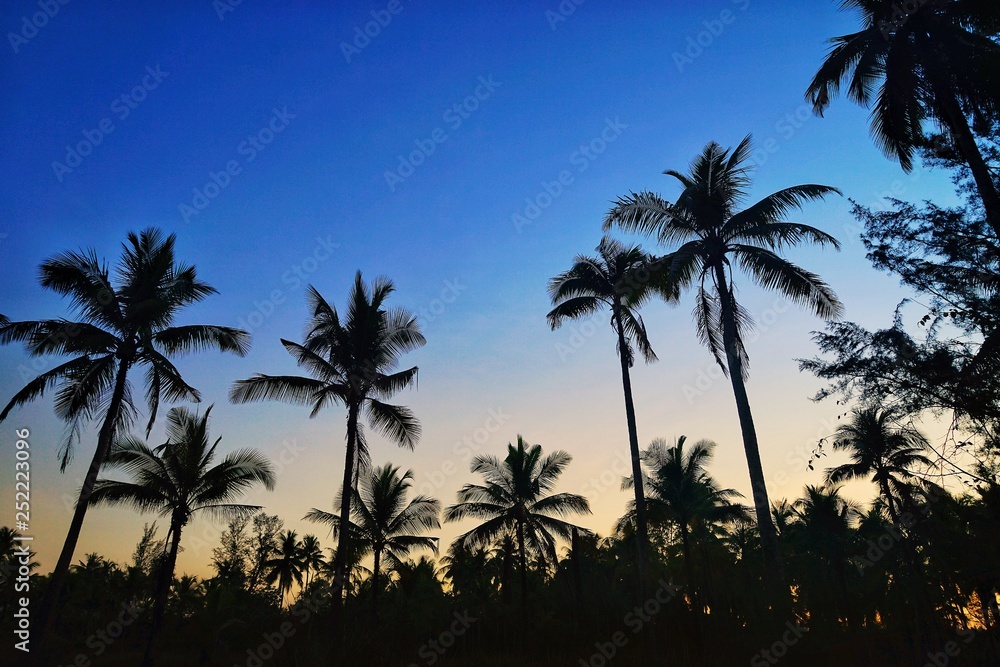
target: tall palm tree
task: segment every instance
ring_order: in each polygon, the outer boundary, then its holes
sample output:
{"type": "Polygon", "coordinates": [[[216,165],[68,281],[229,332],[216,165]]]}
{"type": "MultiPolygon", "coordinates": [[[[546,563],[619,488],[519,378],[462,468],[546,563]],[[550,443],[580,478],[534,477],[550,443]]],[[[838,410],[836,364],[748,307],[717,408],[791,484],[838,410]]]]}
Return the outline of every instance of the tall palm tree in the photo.
{"type": "Polygon", "coordinates": [[[527,620],[527,546],[553,563],[556,559],[555,537],[570,539],[574,528],[587,532],[559,518],[567,515],[591,513],[589,502],[583,496],[569,493],[549,494],[559,477],[571,460],[571,456],[563,451],[556,451],[543,458],[541,445],[528,445],[519,434],[516,445],[508,444],[506,459],[502,461],[493,456],[477,455],[471,462],[471,472],[483,475],[485,484],[465,484],[458,493],[458,503],[445,509],[445,520],[449,522],[472,518],[485,521],[457,538],[470,548],[487,546],[506,533],[516,535],[520,577],[522,622],[527,620]]]}
{"type": "Polygon", "coordinates": [[[993,229],[1000,237],[1000,198],[995,179],[983,157],[973,131],[974,125],[984,126],[1000,112],[1000,46],[994,41],[1000,28],[1000,10],[995,2],[945,1],[914,2],[912,11],[906,12],[899,0],[843,0],[840,6],[860,12],[861,30],[831,39],[832,47],[805,94],[817,114],[822,115],[845,83],[848,98],[871,110],[871,134],[881,149],[910,172],[915,148],[926,144],[924,122],[931,119],[945,129],[972,172],[993,229]]]}
{"type": "Polygon", "coordinates": [[[151,628],[142,663],[144,667],[152,664],[155,642],[161,628],[183,530],[195,513],[202,512],[225,519],[258,511],[261,507],[234,503],[236,499],[256,485],[272,490],[275,483],[275,474],[267,458],[256,449],[240,449],[226,455],[214,465],[221,436],[211,443],[208,430],[211,406],[200,416],[183,407],[169,410],[166,420],[166,443],[153,448],[131,435],[119,439],[103,466],[107,469],[120,469],[129,475],[133,481],[102,479],[96,482],[91,499],[91,503],[132,507],[141,512],[157,512],[170,521],[166,558],[162,561],[155,592],[151,628]]]}
{"type": "MultiPolygon", "coordinates": [[[[385,302],[395,288],[389,278],[377,277],[369,289],[358,271],[349,297],[345,321],[312,285],[306,293],[311,312],[303,345],[282,339],[281,344],[312,377],[257,374],[248,379],[237,381],[230,392],[230,399],[237,403],[274,400],[313,407],[310,417],[315,417],[326,405],[339,404],[347,407],[347,444],[342,489],[352,489],[361,470],[368,467],[367,444],[360,419],[363,412],[372,427],[401,446],[412,449],[420,436],[420,424],[408,407],[388,404],[382,401],[416,382],[418,367],[397,371],[401,355],[426,344],[415,317],[402,308],[386,309],[385,302]]],[[[348,540],[339,540],[334,565],[333,591],[336,609],[340,607],[347,575],[348,540]]],[[[341,493],[340,522],[347,525],[350,516],[352,493],[341,493]]]]}
{"type": "Polygon", "coordinates": [[[748,363],[743,338],[753,319],[736,300],[733,268],[740,267],[763,288],[780,292],[785,298],[810,308],[820,317],[830,319],[838,317],[843,309],[835,294],[820,277],[793,264],[777,253],[785,247],[807,242],[840,247],[834,237],[806,224],[783,221],[786,214],[808,202],[840,191],[824,185],[797,185],[773,193],[747,208],[738,210],[748,195],[751,146],[749,135],[732,152],[711,141],[693,162],[687,175],[669,170],[664,173],[680,181],[683,190],[673,205],[650,191],[619,198],[605,219],[605,229],[615,225],[625,230],[655,235],[660,244],[681,244],[665,261],[670,261],[668,295],[697,284],[695,315],[698,334],[731,382],[739,416],[769,586],[774,594],[787,599],[783,582],[779,545],[772,520],[756,432],[745,384],[748,363]]]}
{"type": "Polygon", "coordinates": [[[303,586],[303,578],[306,568],[302,546],[295,531],[287,530],[280,534],[278,538],[278,551],[276,556],[267,560],[265,564],[266,569],[265,580],[270,586],[277,583],[278,591],[283,601],[294,585],[303,586]]]}
{"type": "MultiPolygon", "coordinates": [[[[703,439],[689,449],[685,450],[686,436],[681,435],[671,447],[662,439],[655,439],[641,455],[649,474],[645,474],[650,518],[653,523],[675,523],[679,530],[686,575],[694,604],[698,604],[694,573],[694,561],[691,550],[691,531],[700,528],[747,518],[747,509],[730,501],[742,497],[736,490],[721,487],[708,473],[706,467],[713,455],[716,443],[703,439]]],[[[629,510],[619,524],[632,523],[636,516],[635,507],[630,503],[629,510]]],[[[632,477],[623,480],[623,488],[635,485],[632,477]]],[[[619,525],[619,531],[625,526],[619,525]]]]}
{"type": "Polygon", "coordinates": [[[308,534],[303,537],[301,544],[301,555],[304,568],[305,578],[305,587],[308,588],[313,574],[321,570],[325,562],[321,545],[318,538],[314,535],[308,534]]]}
{"type": "Polygon", "coordinates": [[[845,451],[849,453],[851,461],[826,471],[828,481],[835,483],[871,476],[885,502],[893,523],[898,526],[900,518],[898,499],[904,497],[906,490],[914,479],[913,468],[922,465],[930,467],[934,463],[923,453],[927,450],[928,442],[924,436],[912,427],[898,425],[899,415],[891,409],[871,407],[853,410],[850,422],[841,425],[836,432],[833,446],[835,451],[845,451]]]}
{"type": "Polygon", "coordinates": [[[243,356],[249,349],[249,334],[239,329],[212,325],[172,326],[182,309],[218,292],[197,277],[196,269],[175,259],[175,237],[149,227],[138,234],[129,232],[114,273],[92,250],[64,252],[42,262],[39,273],[41,285],[69,298],[78,316],[77,321],[62,319],[10,322],[0,328],[0,344],[23,342],[31,356],[67,355],[72,358],[32,380],[14,396],[0,414],[0,422],[15,408],[40,397],[56,386],[55,411],[68,425],[68,437],[61,450],[61,470],[65,470],[84,424],[94,419],[102,418],[94,455],[84,479],[67,535],[38,612],[35,627],[42,647],[69,569],[99,471],[117,437],[128,430],[136,416],[131,379],[141,367],[148,411],[147,436],[156,418],[161,398],[171,401],[200,401],[199,391],[187,384],[168,357],[213,348],[243,356]]]}
{"type": "Polygon", "coordinates": [[[605,235],[596,249],[597,257],[582,255],[575,258],[573,267],[550,281],[548,291],[555,307],[546,316],[553,330],[561,326],[564,320],[590,316],[605,307],[611,311],[610,322],[617,338],[617,350],[620,361],[631,459],[637,534],[639,542],[640,580],[644,573],[649,547],[647,520],[635,410],[629,369],[634,365],[634,347],[638,349],[647,363],[657,360],[649,341],[644,323],[637,310],[651,295],[651,258],[637,246],[626,246],[605,235]]]}
{"type": "MultiPolygon", "coordinates": [[[[408,490],[412,487],[413,473],[409,469],[400,475],[398,466],[387,465],[375,468],[361,480],[360,488],[353,489],[352,513],[354,520],[349,524],[351,540],[362,544],[373,553],[372,588],[373,609],[376,614],[380,587],[379,577],[384,556],[391,566],[396,566],[412,549],[425,548],[437,553],[438,538],[418,535],[417,533],[440,527],[439,517],[441,510],[440,501],[420,494],[407,503],[408,490]]],[[[314,508],[303,518],[330,526],[335,537],[342,540],[340,516],[314,508]]]]}

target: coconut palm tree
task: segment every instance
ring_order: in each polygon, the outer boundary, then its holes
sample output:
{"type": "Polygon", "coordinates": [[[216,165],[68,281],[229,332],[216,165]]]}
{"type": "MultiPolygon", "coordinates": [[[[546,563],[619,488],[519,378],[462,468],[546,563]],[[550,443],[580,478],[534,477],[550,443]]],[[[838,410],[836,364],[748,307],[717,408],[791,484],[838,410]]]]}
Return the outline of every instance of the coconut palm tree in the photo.
{"type": "MultiPolygon", "coordinates": [[[[392,568],[414,549],[427,548],[437,553],[438,538],[418,535],[417,533],[440,527],[439,517],[441,510],[440,501],[420,494],[407,503],[408,490],[412,487],[413,473],[409,469],[400,475],[398,466],[387,464],[371,471],[353,491],[352,514],[354,519],[349,525],[350,540],[363,544],[373,554],[372,587],[373,610],[376,616],[383,556],[392,568]]],[[[340,516],[314,508],[303,518],[330,526],[335,537],[340,538],[340,516]]]]}
{"type": "Polygon", "coordinates": [[[854,520],[860,513],[858,506],[841,495],[839,485],[818,486],[810,485],[805,488],[805,496],[792,503],[793,519],[786,529],[785,540],[791,552],[798,554],[803,563],[799,578],[803,596],[807,599],[810,613],[828,620],[853,617],[848,578],[850,558],[862,550],[854,528],[854,520]]]}
{"type": "MultiPolygon", "coordinates": [[[[370,426],[401,446],[412,449],[420,436],[420,425],[408,407],[388,404],[382,401],[416,382],[418,367],[397,371],[401,355],[426,344],[415,318],[408,310],[397,308],[387,309],[384,302],[395,289],[390,279],[379,277],[368,288],[358,271],[349,297],[345,320],[311,285],[306,292],[311,312],[303,345],[282,339],[281,344],[312,377],[259,375],[235,382],[229,397],[235,403],[275,400],[312,407],[310,417],[314,417],[325,407],[339,403],[347,408],[347,442],[342,489],[353,489],[360,471],[369,464],[365,434],[360,420],[363,412],[370,426]]],[[[340,540],[334,563],[333,591],[336,610],[341,606],[348,562],[348,540],[340,540]]],[[[349,522],[353,493],[342,493],[339,519],[342,525],[349,522]]]]}
{"type": "MultiPolygon", "coordinates": [[[[10,592],[12,598],[15,591],[12,578],[17,575],[22,562],[23,554],[20,550],[24,543],[21,539],[21,534],[10,527],[4,526],[0,528],[0,588],[10,592]],[[8,582],[12,585],[7,586],[8,582]]],[[[29,573],[39,568],[40,564],[34,560],[37,555],[36,551],[28,549],[27,566],[29,573]]]]}
{"type": "Polygon", "coordinates": [[[301,555],[304,568],[305,583],[305,587],[308,588],[313,574],[320,571],[325,563],[322,547],[318,538],[314,535],[309,534],[304,536],[301,543],[301,555]]]}
{"type": "MultiPolygon", "coordinates": [[[[649,514],[652,523],[674,523],[679,529],[685,569],[694,604],[698,604],[691,547],[691,531],[747,518],[747,509],[730,501],[743,496],[735,490],[721,487],[708,473],[706,467],[713,455],[716,443],[703,439],[689,449],[685,450],[686,436],[681,435],[671,447],[664,439],[655,439],[642,454],[642,459],[649,473],[645,475],[648,497],[649,514]]],[[[637,515],[634,505],[630,501],[627,514],[619,521],[618,531],[624,531],[624,524],[633,524],[637,515]]],[[[623,480],[623,489],[635,485],[632,477],[623,480]]]]}
{"type": "Polygon", "coordinates": [[[850,422],[841,425],[836,432],[833,446],[835,451],[845,451],[849,453],[851,461],[826,471],[828,482],[835,483],[871,476],[885,502],[894,525],[899,526],[900,514],[899,499],[903,499],[914,478],[913,468],[917,466],[933,466],[932,461],[923,453],[927,451],[928,442],[924,436],[912,427],[898,425],[900,415],[890,409],[872,407],[853,410],[850,422]]]}
{"type": "Polygon", "coordinates": [[[871,133],[878,146],[909,173],[915,149],[926,144],[924,122],[931,119],[943,128],[969,166],[995,233],[1000,237],[1000,197],[995,180],[975,139],[974,126],[986,127],[1000,110],[1000,47],[995,40],[1000,26],[1000,12],[996,3],[955,1],[912,2],[912,11],[897,0],[843,0],[842,8],[860,12],[861,30],[831,39],[832,47],[805,94],[817,114],[822,115],[839,92],[842,84],[846,84],[848,99],[871,110],[871,133]]]}
{"type": "Polygon", "coordinates": [[[458,493],[459,502],[445,509],[445,520],[449,522],[472,518],[485,521],[456,539],[469,548],[488,546],[508,532],[516,536],[520,576],[522,623],[527,619],[527,546],[551,562],[556,560],[555,537],[570,539],[574,528],[587,532],[559,518],[573,514],[587,514],[591,512],[587,499],[577,494],[563,493],[548,495],[572,458],[565,451],[556,451],[543,458],[541,445],[528,445],[519,434],[516,446],[508,443],[507,456],[503,461],[489,455],[477,455],[471,462],[471,472],[483,475],[485,484],[465,484],[458,493]]]}
{"type": "Polygon", "coordinates": [[[155,592],[151,628],[142,663],[144,667],[152,664],[155,643],[162,624],[183,530],[195,514],[200,512],[226,519],[259,511],[260,507],[232,502],[258,484],[271,491],[275,483],[275,474],[267,458],[256,449],[239,449],[226,455],[214,466],[221,437],[211,443],[208,430],[211,406],[200,416],[183,407],[169,410],[166,420],[166,443],[153,448],[132,435],[120,438],[106,460],[104,469],[119,469],[128,474],[132,481],[101,479],[95,483],[91,503],[131,507],[141,512],[156,512],[171,522],[167,538],[168,550],[161,564],[155,592]]]}
{"type": "Polygon", "coordinates": [[[302,588],[304,575],[306,568],[302,546],[295,531],[287,530],[280,534],[278,538],[278,551],[276,556],[267,560],[265,564],[265,581],[270,585],[277,584],[279,594],[283,601],[295,583],[302,588]]]}
{"type": "Polygon", "coordinates": [[[693,162],[688,174],[667,170],[684,188],[673,205],[654,193],[643,192],[619,198],[605,219],[605,229],[616,225],[625,230],[655,235],[660,244],[680,243],[680,247],[663,260],[670,265],[667,295],[697,285],[694,315],[700,340],[707,345],[725,374],[729,376],[736,401],[770,590],[781,598],[787,597],[782,581],[779,544],[772,520],[756,432],[745,384],[749,364],[743,339],[753,320],[735,299],[734,268],[740,267],[763,288],[777,291],[791,301],[806,306],[825,319],[837,318],[843,309],[835,294],[820,277],[784,259],[777,253],[786,247],[808,242],[840,248],[834,237],[806,224],[783,221],[786,214],[808,202],[839,191],[824,185],[798,185],[773,193],[747,208],[738,210],[748,195],[751,143],[749,135],[731,152],[712,141],[693,162]]]}
{"type": "Polygon", "coordinates": [[[610,324],[616,335],[618,357],[620,361],[631,459],[637,534],[639,542],[640,579],[642,578],[648,556],[649,542],[635,410],[629,369],[633,366],[636,347],[647,363],[657,360],[649,342],[645,326],[637,310],[651,295],[651,258],[637,246],[626,246],[605,235],[596,249],[597,257],[582,255],[575,258],[573,267],[550,280],[548,292],[555,307],[546,316],[553,330],[561,326],[564,320],[588,317],[605,308],[610,309],[610,324]]]}
{"type": "Polygon", "coordinates": [[[484,603],[491,598],[490,578],[491,562],[489,550],[485,547],[468,548],[462,541],[456,541],[451,544],[446,555],[441,558],[442,573],[451,583],[451,589],[458,598],[474,600],[478,603],[484,603]]]}
{"type": "Polygon", "coordinates": [[[175,259],[175,236],[150,228],[138,233],[129,233],[114,271],[91,250],[69,251],[45,260],[40,267],[40,285],[70,299],[78,320],[56,319],[13,322],[0,326],[0,344],[23,342],[30,356],[66,355],[72,358],[31,380],[12,398],[0,414],[2,422],[13,409],[40,397],[57,386],[54,412],[68,424],[68,436],[60,451],[61,470],[67,466],[84,425],[94,419],[102,419],[96,447],[79,493],[70,526],[34,623],[39,645],[43,645],[69,569],[99,471],[117,437],[128,430],[137,414],[131,380],[141,368],[148,410],[147,436],[157,416],[160,400],[199,402],[201,394],[186,382],[169,357],[211,348],[244,356],[249,348],[249,334],[239,329],[210,325],[172,326],[180,311],[217,291],[197,277],[196,269],[175,259]]]}

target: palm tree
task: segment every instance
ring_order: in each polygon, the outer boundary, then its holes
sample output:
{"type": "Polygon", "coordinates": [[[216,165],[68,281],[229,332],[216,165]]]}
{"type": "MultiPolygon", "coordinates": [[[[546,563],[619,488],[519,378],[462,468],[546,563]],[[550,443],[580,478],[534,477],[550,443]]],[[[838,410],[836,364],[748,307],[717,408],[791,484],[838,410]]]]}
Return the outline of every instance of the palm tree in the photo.
{"type": "Polygon", "coordinates": [[[490,598],[489,591],[490,578],[487,576],[491,568],[490,553],[486,547],[468,548],[462,541],[456,541],[451,544],[446,555],[441,560],[443,574],[451,583],[451,588],[455,595],[461,598],[473,599],[478,603],[483,603],[490,598]]]}
{"type": "Polygon", "coordinates": [[[835,483],[868,477],[877,485],[886,505],[894,525],[898,526],[900,518],[897,497],[902,498],[914,478],[912,470],[917,465],[933,466],[932,461],[924,455],[928,444],[926,438],[913,428],[895,425],[900,416],[891,409],[873,407],[854,410],[850,421],[837,428],[833,447],[835,451],[848,451],[852,461],[826,471],[828,481],[835,483]]]}
{"type": "MultiPolygon", "coordinates": [[[[19,549],[24,544],[21,540],[21,534],[10,527],[2,526],[0,530],[0,588],[11,592],[12,597],[15,590],[13,583],[13,576],[18,574],[19,567],[22,563],[23,554],[19,549]],[[7,587],[9,581],[11,586],[7,587]]],[[[35,551],[29,549],[27,567],[30,573],[40,567],[39,563],[33,559],[38,555],[35,551]]]]}
{"type": "Polygon", "coordinates": [[[969,166],[993,228],[1000,237],[1000,198],[994,177],[984,159],[968,119],[973,118],[976,126],[985,126],[1000,110],[1000,46],[995,41],[1000,15],[996,3],[943,1],[910,3],[916,7],[902,18],[899,0],[844,0],[841,8],[857,10],[861,15],[861,31],[831,39],[833,46],[805,94],[817,114],[822,115],[839,92],[842,83],[847,83],[847,96],[856,103],[871,109],[871,135],[882,150],[910,172],[915,148],[925,145],[924,120],[933,120],[944,128],[969,166]]]}
{"type": "Polygon", "coordinates": [[[737,210],[748,194],[751,144],[749,135],[731,153],[712,141],[691,164],[689,175],[669,170],[664,172],[681,182],[683,190],[673,205],[650,191],[619,198],[605,219],[605,229],[617,225],[626,230],[655,235],[661,244],[680,243],[680,247],[668,257],[671,294],[697,284],[695,315],[698,334],[731,380],[739,416],[769,586],[773,593],[786,598],[782,582],[780,550],[770,511],[756,433],[745,385],[748,361],[742,336],[752,324],[752,318],[736,301],[733,268],[738,265],[759,284],[813,310],[820,318],[838,318],[843,308],[833,291],[816,275],[793,264],[777,253],[785,247],[807,242],[840,247],[835,238],[806,224],[782,221],[786,214],[808,202],[840,191],[824,185],[798,185],[773,193],[744,210],[737,210]]]}
{"type": "Polygon", "coordinates": [[[55,409],[57,416],[68,423],[68,436],[60,452],[62,471],[68,464],[84,423],[103,416],[94,455],[84,479],[67,535],[38,612],[35,627],[42,647],[69,569],[99,471],[117,437],[128,430],[136,417],[131,378],[142,367],[149,418],[146,428],[147,436],[156,418],[161,397],[169,401],[200,401],[199,391],[187,384],[168,357],[213,348],[243,356],[249,350],[249,334],[239,329],[210,325],[171,326],[182,309],[218,291],[197,278],[195,267],[176,262],[174,237],[151,227],[137,234],[129,232],[114,274],[93,250],[71,251],[54,256],[40,264],[40,285],[70,299],[79,320],[55,319],[0,323],[0,344],[23,342],[30,356],[67,355],[72,358],[33,379],[14,396],[0,414],[2,422],[14,408],[30,402],[57,386],[55,409]]]}
{"type": "Polygon", "coordinates": [[[279,545],[277,555],[273,558],[268,559],[265,564],[266,569],[265,580],[270,585],[277,583],[279,594],[283,600],[295,584],[302,586],[306,567],[303,555],[302,544],[299,540],[295,531],[287,530],[280,534],[278,539],[279,545]]]}
{"type": "Polygon", "coordinates": [[[840,495],[840,487],[835,485],[818,486],[810,485],[805,488],[805,496],[792,503],[793,520],[786,529],[786,539],[791,551],[801,554],[805,564],[799,580],[805,580],[802,586],[811,614],[832,619],[854,617],[848,585],[848,565],[850,558],[860,550],[853,525],[854,518],[860,514],[858,506],[840,495]],[[837,600],[832,609],[826,609],[833,600],[837,600]]]}
{"type": "Polygon", "coordinates": [[[486,484],[465,484],[458,493],[459,503],[446,508],[444,516],[448,522],[470,518],[483,519],[483,523],[456,538],[469,548],[491,545],[495,539],[509,533],[516,535],[520,577],[522,622],[527,620],[527,546],[552,562],[556,560],[555,537],[570,539],[574,528],[589,533],[557,517],[591,512],[587,499],[577,494],[563,493],[548,495],[572,458],[565,451],[557,451],[543,458],[541,446],[537,444],[529,446],[519,434],[516,446],[508,443],[507,456],[503,461],[489,455],[477,455],[471,462],[471,472],[483,475],[486,484]]]}
{"type": "MultiPolygon", "coordinates": [[[[412,449],[420,436],[420,424],[406,406],[392,405],[381,401],[416,383],[418,367],[396,371],[401,355],[426,344],[413,314],[403,308],[385,309],[386,299],[395,289],[391,280],[377,277],[369,289],[358,271],[349,297],[345,321],[312,285],[307,290],[307,300],[312,312],[303,345],[282,339],[281,344],[312,377],[257,375],[235,382],[229,397],[235,403],[274,400],[313,407],[310,417],[314,417],[327,405],[341,404],[347,407],[347,444],[342,489],[353,489],[361,469],[368,466],[367,445],[360,419],[362,411],[372,427],[401,446],[412,449]]],[[[338,542],[334,566],[333,591],[336,609],[342,602],[348,560],[347,539],[338,542]]],[[[349,523],[352,493],[342,493],[339,522],[349,523]]]]}
{"type": "Polygon", "coordinates": [[[636,530],[639,542],[640,585],[643,577],[649,548],[646,505],[645,501],[635,412],[629,368],[634,364],[634,347],[638,349],[647,363],[657,359],[650,345],[644,323],[637,310],[650,296],[651,258],[637,246],[626,246],[605,235],[596,249],[598,257],[581,255],[576,257],[572,268],[552,279],[549,284],[549,294],[555,307],[546,316],[553,331],[566,320],[589,316],[606,307],[611,311],[610,323],[617,336],[617,349],[621,367],[627,425],[634,483],[636,530]]]}
{"type": "MultiPolygon", "coordinates": [[[[720,523],[727,523],[747,517],[747,508],[729,501],[742,497],[737,491],[721,487],[707,472],[706,467],[713,455],[716,443],[706,440],[699,441],[689,450],[685,450],[686,437],[681,435],[671,447],[662,439],[655,439],[641,455],[649,474],[645,478],[649,493],[648,502],[651,521],[655,523],[675,523],[679,529],[684,565],[694,604],[698,604],[694,573],[694,560],[692,556],[690,534],[692,530],[720,523]]],[[[619,531],[636,520],[635,506],[630,502],[628,513],[620,520],[619,531]]],[[[635,485],[632,477],[623,480],[623,489],[635,485]]]]}
{"type": "Polygon", "coordinates": [[[133,481],[102,479],[95,483],[91,503],[132,507],[141,512],[154,511],[169,519],[168,550],[161,566],[155,592],[151,629],[142,663],[144,667],[152,664],[155,641],[161,628],[183,529],[195,513],[202,512],[226,519],[259,511],[261,507],[234,503],[235,499],[258,484],[271,491],[275,483],[275,474],[269,462],[257,449],[242,449],[229,453],[213,466],[221,437],[210,443],[208,428],[211,406],[200,416],[183,407],[169,410],[166,420],[166,443],[153,448],[131,435],[119,439],[103,466],[108,469],[122,469],[133,481]]]}
{"type": "Polygon", "coordinates": [[[308,588],[310,583],[312,574],[321,570],[325,562],[321,545],[318,538],[314,535],[309,534],[303,537],[301,544],[301,556],[304,568],[305,580],[305,587],[308,588]]]}
{"type": "MultiPolygon", "coordinates": [[[[421,536],[415,533],[440,527],[439,517],[441,510],[440,501],[420,494],[407,503],[407,493],[412,486],[413,474],[409,469],[400,475],[398,466],[387,465],[375,468],[361,480],[360,488],[353,489],[352,513],[354,520],[349,524],[350,539],[363,544],[373,553],[372,588],[373,611],[377,615],[379,580],[383,555],[392,567],[397,564],[413,549],[424,548],[431,549],[436,555],[438,538],[421,536]]],[[[339,516],[314,508],[303,518],[330,526],[335,537],[343,541],[339,516]]]]}

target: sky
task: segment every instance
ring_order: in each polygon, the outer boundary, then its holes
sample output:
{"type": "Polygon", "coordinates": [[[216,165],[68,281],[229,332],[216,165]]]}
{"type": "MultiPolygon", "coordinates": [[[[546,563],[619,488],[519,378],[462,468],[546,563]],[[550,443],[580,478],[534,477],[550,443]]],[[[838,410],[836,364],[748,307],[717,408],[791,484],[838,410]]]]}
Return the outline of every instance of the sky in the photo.
{"type": "MultiPolygon", "coordinates": [[[[420,368],[418,387],[396,397],[419,416],[424,434],[412,453],[371,435],[372,460],[414,470],[416,490],[453,504],[474,453],[502,455],[516,436],[574,456],[557,489],[587,495],[594,511],[579,523],[606,536],[628,498],[618,487],[627,465],[627,435],[615,340],[605,318],[549,330],[546,282],[599,242],[603,215],[616,197],[648,188],[672,199],[679,190],[662,170],[683,170],[710,140],[730,147],[752,133],[757,149],[752,199],[800,182],[837,186],[845,195],[807,206],[796,218],[839,237],[843,250],[793,249],[787,256],[823,276],[840,295],[848,318],[870,327],[886,326],[904,291],[866,262],[849,201],[885,207],[884,196],[949,201],[948,176],[919,168],[907,175],[871,144],[866,110],[840,99],[822,119],[814,116],[802,97],[833,36],[853,31],[855,18],[830,1],[745,0],[638,2],[625,7],[597,0],[488,3],[199,1],[157,9],[134,3],[52,3],[46,16],[38,3],[17,0],[2,9],[2,177],[0,181],[0,311],[15,320],[70,316],[67,302],[38,286],[37,266],[56,252],[89,247],[113,263],[128,232],[152,226],[177,235],[177,254],[220,292],[182,313],[179,322],[238,326],[252,332],[254,346],[245,358],[206,352],[176,360],[187,381],[201,391],[223,451],[256,446],[276,463],[277,488],[246,495],[300,533],[315,533],[334,546],[323,528],[300,520],[312,506],[330,510],[343,469],[345,413],[334,407],[309,420],[307,408],[278,404],[231,405],[226,396],[232,382],[258,372],[281,374],[296,371],[278,338],[302,339],[305,285],[313,284],[334,304],[344,304],[354,274],[390,276],[398,288],[390,302],[416,312],[428,344],[403,360],[420,368]]],[[[824,323],[742,279],[738,296],[759,323],[749,343],[751,397],[771,499],[798,497],[805,485],[822,483],[822,471],[807,471],[805,461],[820,438],[832,434],[845,407],[809,399],[823,383],[798,371],[796,360],[817,354],[809,335],[824,323]]],[[[711,471],[722,484],[750,493],[732,390],[694,334],[690,298],[677,305],[650,304],[643,312],[659,362],[633,370],[640,443],[683,435],[719,443],[711,471]]],[[[13,498],[15,430],[30,430],[33,534],[42,572],[54,566],[97,436],[88,430],[66,474],[58,473],[57,451],[64,431],[48,396],[14,412],[0,426],[0,498],[13,498]]],[[[89,511],[75,558],[93,551],[127,562],[149,516],[103,507],[89,511]]],[[[221,526],[202,517],[186,529],[177,571],[205,576],[221,526]]],[[[0,348],[0,399],[5,403],[26,381],[58,360],[32,359],[14,345],[0,348]]],[[[472,523],[436,530],[445,546],[472,523]]],[[[866,500],[873,490],[863,482],[849,486],[850,495],[866,500]]],[[[13,523],[13,502],[0,511],[0,525],[13,523]]],[[[150,441],[164,439],[161,418],[150,441]]]]}

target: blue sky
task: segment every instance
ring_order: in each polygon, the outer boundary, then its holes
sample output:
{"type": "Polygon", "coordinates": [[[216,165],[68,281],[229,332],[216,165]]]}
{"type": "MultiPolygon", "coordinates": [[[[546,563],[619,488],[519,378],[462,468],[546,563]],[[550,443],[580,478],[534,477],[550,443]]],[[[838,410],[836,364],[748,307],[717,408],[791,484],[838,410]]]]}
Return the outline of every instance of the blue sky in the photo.
{"type": "MultiPolygon", "coordinates": [[[[34,2],[7,3],[2,20],[3,108],[0,263],[0,310],[15,320],[64,315],[67,305],[36,285],[37,265],[55,252],[89,246],[113,260],[127,231],[153,225],[178,235],[178,252],[221,292],[185,314],[185,321],[250,326],[255,347],[245,360],[202,354],[177,363],[215,408],[215,430],[229,446],[252,445],[285,460],[276,492],[251,496],[297,528],[306,509],[331,505],[342,463],[343,415],[335,410],[310,421],[304,409],[279,405],[231,406],[225,399],[230,382],[255,372],[289,373],[293,367],[277,338],[299,338],[304,320],[303,285],[311,281],[332,301],[342,304],[354,271],[392,276],[399,289],[393,300],[420,313],[429,344],[410,358],[421,367],[419,390],[400,396],[424,422],[425,438],[412,454],[375,439],[372,458],[414,468],[419,484],[450,504],[469,463],[454,445],[503,417],[481,447],[496,453],[517,434],[575,455],[564,486],[589,492],[596,514],[584,522],[605,534],[626,500],[615,485],[595,484],[627,448],[614,342],[606,328],[547,330],[545,282],[599,242],[601,217],[616,196],[648,187],[670,197],[677,193],[663,169],[683,169],[710,139],[730,147],[752,132],[760,149],[753,195],[758,197],[791,184],[812,182],[838,186],[847,197],[811,205],[798,217],[842,239],[844,251],[793,250],[790,257],[825,276],[845,301],[848,317],[872,326],[885,324],[903,292],[866,263],[846,198],[872,204],[888,192],[905,199],[949,199],[946,176],[922,170],[907,175],[880,154],[868,138],[867,111],[840,100],[822,120],[809,114],[802,95],[832,36],[853,30],[853,19],[830,2],[789,3],[770,0],[641,2],[627,8],[596,0],[558,3],[322,3],[244,1],[224,12],[207,0],[154,10],[140,4],[68,2],[34,32],[23,24],[41,9],[34,2]],[[383,22],[365,44],[356,34],[379,17],[383,22]],[[84,157],[66,156],[83,142],[84,157]]],[[[794,359],[814,354],[808,333],[822,324],[743,282],[741,298],[764,325],[751,347],[751,391],[766,465],[773,497],[792,496],[819,477],[807,475],[795,452],[833,429],[839,407],[808,402],[819,383],[798,373],[794,359]]],[[[747,491],[746,474],[733,399],[695,339],[688,301],[674,308],[653,304],[646,314],[661,363],[635,370],[640,439],[681,435],[719,441],[715,473],[725,484],[747,491]]],[[[88,442],[65,476],[55,472],[59,431],[48,398],[13,414],[0,428],[6,442],[15,428],[32,428],[39,554],[45,570],[53,563],[70,517],[61,498],[71,496],[90,459],[88,442]]],[[[126,511],[99,509],[90,513],[78,554],[97,549],[123,560],[140,534],[142,521],[126,511]]],[[[30,362],[18,347],[0,348],[0,398],[5,401],[20,387],[19,369],[30,362]]],[[[204,574],[214,526],[205,525],[203,542],[181,555],[181,568],[204,574]]]]}

